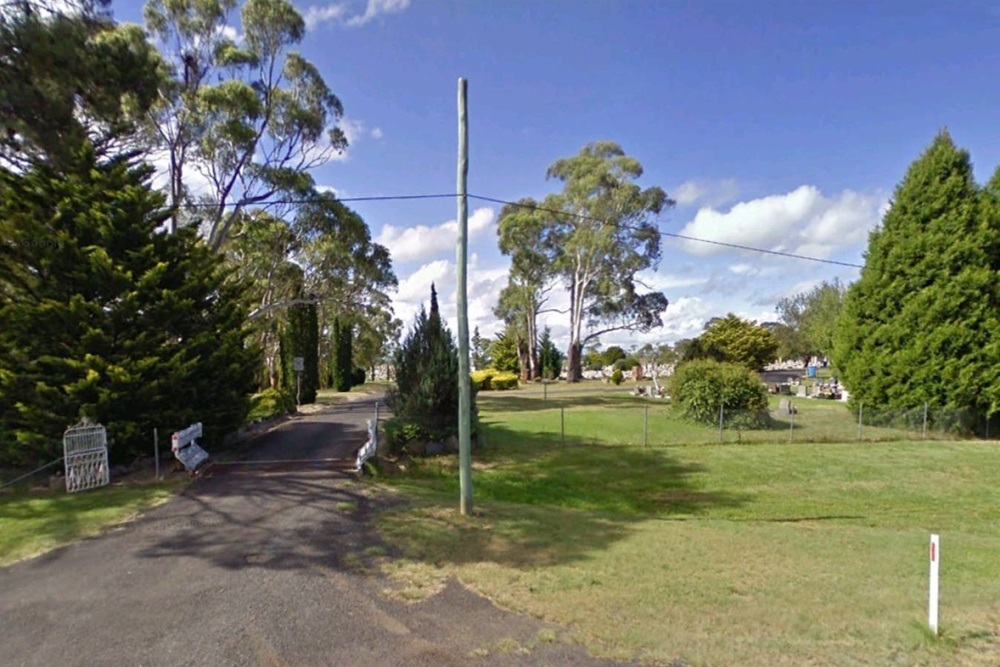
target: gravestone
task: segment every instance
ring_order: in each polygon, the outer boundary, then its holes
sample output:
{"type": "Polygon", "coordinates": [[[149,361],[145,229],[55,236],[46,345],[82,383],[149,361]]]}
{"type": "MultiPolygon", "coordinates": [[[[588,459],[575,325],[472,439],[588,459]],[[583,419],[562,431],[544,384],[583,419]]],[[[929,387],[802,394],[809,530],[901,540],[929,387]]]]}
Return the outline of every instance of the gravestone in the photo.
{"type": "Polygon", "coordinates": [[[779,407],[778,409],[781,414],[793,414],[797,413],[797,410],[791,401],[787,399],[782,399],[779,403],[779,407]]]}

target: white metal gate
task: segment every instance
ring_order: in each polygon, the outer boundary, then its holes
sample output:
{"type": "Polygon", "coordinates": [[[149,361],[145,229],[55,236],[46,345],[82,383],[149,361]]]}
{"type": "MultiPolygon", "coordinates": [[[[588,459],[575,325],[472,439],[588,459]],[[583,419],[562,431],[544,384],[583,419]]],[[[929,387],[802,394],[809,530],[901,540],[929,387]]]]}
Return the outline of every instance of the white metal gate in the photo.
{"type": "Polygon", "coordinates": [[[64,436],[65,479],[67,492],[81,491],[109,484],[110,479],[109,472],[106,429],[103,425],[83,422],[66,430],[64,436]]]}

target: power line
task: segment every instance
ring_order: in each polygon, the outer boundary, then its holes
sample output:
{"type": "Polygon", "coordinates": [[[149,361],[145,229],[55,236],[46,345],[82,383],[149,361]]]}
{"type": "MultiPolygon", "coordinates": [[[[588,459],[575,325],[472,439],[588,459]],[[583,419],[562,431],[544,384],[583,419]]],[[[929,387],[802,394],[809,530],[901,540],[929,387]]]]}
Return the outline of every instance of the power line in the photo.
{"type": "MultiPolygon", "coordinates": [[[[686,241],[702,243],[763,254],[851,268],[864,268],[858,264],[756,247],[685,235],[660,230],[661,235],[686,241]]],[[[337,202],[345,203],[362,202],[405,201],[456,198],[458,194],[408,194],[406,195],[385,195],[336,198],[337,202]]],[[[503,205],[508,205],[556,214],[593,222],[604,222],[598,218],[535,205],[525,204],[481,195],[467,194],[467,198],[503,205]]],[[[325,201],[319,197],[308,198],[263,200],[251,204],[264,206],[273,205],[302,205],[325,201]]],[[[186,205],[193,208],[218,208],[219,204],[205,203],[193,203],[186,205]]],[[[229,208],[239,206],[241,202],[227,202],[222,208],[229,208]]]]}
{"type": "MultiPolygon", "coordinates": [[[[672,233],[660,230],[661,235],[683,240],[704,243],[743,250],[802,260],[854,268],[864,268],[857,264],[767,249],[672,233]]],[[[514,206],[556,214],[594,222],[603,222],[600,219],[588,216],[535,205],[525,204],[488,197],[469,194],[469,198],[495,203],[514,206]]]]}
{"type": "MultiPolygon", "coordinates": [[[[335,201],[343,203],[354,202],[399,201],[451,198],[455,198],[457,194],[418,194],[416,195],[396,195],[370,196],[335,198],[335,201]]],[[[222,204],[222,208],[233,208],[243,205],[259,206],[278,205],[300,205],[324,202],[324,198],[312,197],[310,198],[284,199],[270,199],[257,202],[229,202],[222,204]]],[[[192,208],[220,208],[218,203],[189,203],[182,206],[192,208]]]]}

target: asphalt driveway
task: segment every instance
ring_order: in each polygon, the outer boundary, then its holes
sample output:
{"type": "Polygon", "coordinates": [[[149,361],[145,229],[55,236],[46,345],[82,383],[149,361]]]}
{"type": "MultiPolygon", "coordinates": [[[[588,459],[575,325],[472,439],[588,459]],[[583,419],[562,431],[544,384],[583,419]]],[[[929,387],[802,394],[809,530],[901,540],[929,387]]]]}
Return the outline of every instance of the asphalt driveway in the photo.
{"type": "Polygon", "coordinates": [[[390,583],[364,565],[380,544],[368,524],[371,512],[392,499],[343,472],[366,437],[365,420],[371,417],[375,406],[369,401],[344,405],[320,414],[299,417],[256,439],[243,464],[216,467],[213,474],[190,485],[182,494],[136,521],[40,557],[0,569],[0,666],[101,665],[228,666],[544,664],[551,665],[618,664],[588,658],[580,646],[560,641],[540,644],[527,653],[490,648],[505,645],[530,645],[545,626],[536,620],[505,612],[453,582],[439,594],[413,605],[383,595],[390,583]]]}

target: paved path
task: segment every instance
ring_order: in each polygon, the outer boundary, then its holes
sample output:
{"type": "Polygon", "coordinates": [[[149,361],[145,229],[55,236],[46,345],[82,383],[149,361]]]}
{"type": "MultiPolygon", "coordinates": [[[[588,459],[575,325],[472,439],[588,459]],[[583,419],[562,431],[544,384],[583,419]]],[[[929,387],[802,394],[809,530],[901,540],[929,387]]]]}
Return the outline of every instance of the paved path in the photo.
{"type": "Polygon", "coordinates": [[[4,666],[254,666],[536,664],[564,665],[613,664],[589,659],[580,647],[560,642],[540,645],[529,654],[497,652],[501,639],[529,645],[543,626],[538,621],[504,612],[455,583],[422,603],[408,604],[382,596],[387,581],[357,566],[377,540],[366,519],[377,504],[389,501],[336,470],[330,460],[351,457],[366,438],[364,424],[374,408],[370,401],[336,407],[327,413],[297,418],[258,438],[244,466],[233,466],[194,483],[175,499],[106,534],[0,570],[0,665],[4,666]],[[472,657],[474,650],[495,647],[485,658],[472,657]]]}

